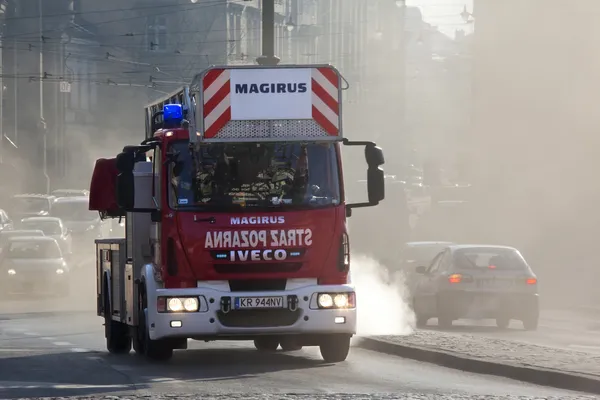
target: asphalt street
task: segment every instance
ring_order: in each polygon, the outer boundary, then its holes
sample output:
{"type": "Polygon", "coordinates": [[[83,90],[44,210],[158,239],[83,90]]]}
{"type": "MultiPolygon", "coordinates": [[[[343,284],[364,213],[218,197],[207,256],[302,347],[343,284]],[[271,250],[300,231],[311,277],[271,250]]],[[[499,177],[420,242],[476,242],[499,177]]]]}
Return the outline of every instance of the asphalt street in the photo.
{"type": "MultiPolygon", "coordinates": [[[[128,395],[153,395],[172,393],[240,394],[245,393],[304,393],[323,394],[346,393],[421,393],[431,395],[506,395],[539,397],[554,396],[561,397],[582,395],[578,393],[562,391],[484,375],[471,374],[355,348],[346,362],[335,365],[323,364],[315,347],[292,353],[260,354],[247,342],[223,342],[209,343],[190,341],[190,350],[177,352],[167,365],[149,363],[132,353],[127,356],[111,356],[105,352],[102,320],[94,315],[93,308],[86,311],[73,311],[0,314],[0,398],[16,398],[46,396],[128,395]]],[[[17,309],[22,309],[24,303],[14,300],[1,305],[5,310],[12,305],[17,309]]]]}

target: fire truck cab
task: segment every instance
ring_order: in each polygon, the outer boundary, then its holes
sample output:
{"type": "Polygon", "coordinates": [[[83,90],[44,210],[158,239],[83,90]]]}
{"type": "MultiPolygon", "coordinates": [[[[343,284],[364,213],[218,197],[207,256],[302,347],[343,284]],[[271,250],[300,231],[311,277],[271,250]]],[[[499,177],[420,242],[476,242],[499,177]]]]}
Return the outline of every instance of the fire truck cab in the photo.
{"type": "Polygon", "coordinates": [[[97,239],[97,314],[104,318],[107,348],[110,353],[128,353],[132,348],[151,359],[165,360],[171,358],[174,349],[185,349],[189,340],[251,340],[259,351],[298,350],[305,346],[319,346],[325,362],[342,362],[348,355],[351,337],[356,333],[357,298],[350,277],[350,251],[346,220],[353,208],[374,206],[384,199],[383,151],[372,142],[352,142],[342,137],[341,76],[332,65],[320,65],[263,67],[254,66],[212,67],[195,77],[191,84],[145,107],[146,137],[140,145],[126,146],[116,158],[97,160],[90,188],[90,209],[98,211],[105,218],[125,218],[125,238],[97,239]],[[341,145],[364,146],[368,173],[368,202],[347,205],[344,198],[341,145]]]}

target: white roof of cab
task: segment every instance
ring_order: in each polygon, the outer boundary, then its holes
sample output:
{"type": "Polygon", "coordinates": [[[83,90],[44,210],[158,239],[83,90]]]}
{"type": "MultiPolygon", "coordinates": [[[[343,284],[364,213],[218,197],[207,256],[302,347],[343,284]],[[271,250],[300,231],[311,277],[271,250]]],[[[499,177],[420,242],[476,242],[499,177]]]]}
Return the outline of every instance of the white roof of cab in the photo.
{"type": "Polygon", "coordinates": [[[59,197],[54,200],[54,203],[66,203],[64,202],[71,203],[75,202],[80,203],[88,203],[89,201],[89,197],[85,196],[71,196],[69,197],[59,197]]]}
{"type": "Polygon", "coordinates": [[[43,230],[36,230],[33,229],[29,230],[10,230],[0,231],[0,235],[8,235],[6,236],[12,235],[16,235],[25,236],[28,234],[39,233],[43,234],[43,230]]]}
{"type": "Polygon", "coordinates": [[[61,223],[61,219],[56,217],[29,217],[21,220],[21,222],[52,222],[61,223]]]}
{"type": "Polygon", "coordinates": [[[413,242],[407,242],[406,241],[405,246],[414,247],[435,246],[449,246],[454,244],[453,242],[441,241],[415,241],[413,242]]]}
{"type": "Polygon", "coordinates": [[[43,242],[41,241],[48,242],[54,242],[59,243],[54,238],[47,236],[18,236],[14,237],[8,238],[9,242],[43,242]]]}
{"type": "Polygon", "coordinates": [[[457,244],[448,246],[452,251],[459,250],[468,250],[487,249],[510,250],[517,250],[516,248],[508,246],[498,245],[475,244],[457,244]]]}

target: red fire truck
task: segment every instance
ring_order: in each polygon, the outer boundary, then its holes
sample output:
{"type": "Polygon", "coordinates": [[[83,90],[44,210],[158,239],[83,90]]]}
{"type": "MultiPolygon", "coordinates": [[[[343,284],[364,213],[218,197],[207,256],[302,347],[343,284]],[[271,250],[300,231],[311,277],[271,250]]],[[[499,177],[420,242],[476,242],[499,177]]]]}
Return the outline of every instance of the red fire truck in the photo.
{"type": "Polygon", "coordinates": [[[97,313],[104,318],[107,348],[110,353],[128,353],[132,346],[136,352],[156,361],[170,359],[174,349],[186,349],[188,340],[252,340],[259,351],[275,351],[280,345],[284,351],[298,350],[305,346],[319,346],[324,361],[341,362],[348,356],[351,336],[356,332],[356,294],[350,280],[350,251],[346,222],[353,208],[375,206],[384,198],[383,152],[373,142],[351,142],[342,136],[341,75],[330,65],[285,66],[270,67],[258,66],[212,67],[195,77],[191,84],[146,107],[146,137],[140,145],[126,146],[116,158],[97,160],[90,187],[90,207],[106,218],[125,218],[125,238],[97,239],[97,313]],[[345,204],[341,156],[341,145],[364,146],[368,173],[368,202],[345,204]]]}

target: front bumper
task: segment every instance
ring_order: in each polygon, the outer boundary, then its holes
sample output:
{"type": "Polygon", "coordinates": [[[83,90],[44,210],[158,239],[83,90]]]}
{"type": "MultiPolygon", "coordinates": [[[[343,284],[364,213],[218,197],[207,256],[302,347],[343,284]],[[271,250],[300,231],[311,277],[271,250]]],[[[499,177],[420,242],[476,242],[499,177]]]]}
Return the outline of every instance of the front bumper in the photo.
{"type": "Polygon", "coordinates": [[[288,335],[356,334],[356,308],[336,309],[317,309],[317,293],[343,293],[354,292],[354,287],[349,285],[321,286],[312,285],[291,290],[262,292],[229,292],[203,287],[188,289],[159,289],[152,293],[148,293],[148,313],[149,335],[152,340],[171,338],[196,338],[203,339],[225,337],[229,338],[279,334],[288,335]],[[232,309],[228,312],[222,311],[228,297],[233,305],[235,297],[279,297],[283,297],[284,308],[236,310],[232,309]],[[158,296],[181,297],[199,297],[199,312],[159,313],[156,306],[158,296]],[[297,298],[298,302],[295,310],[287,304],[291,296],[297,298]]]}

